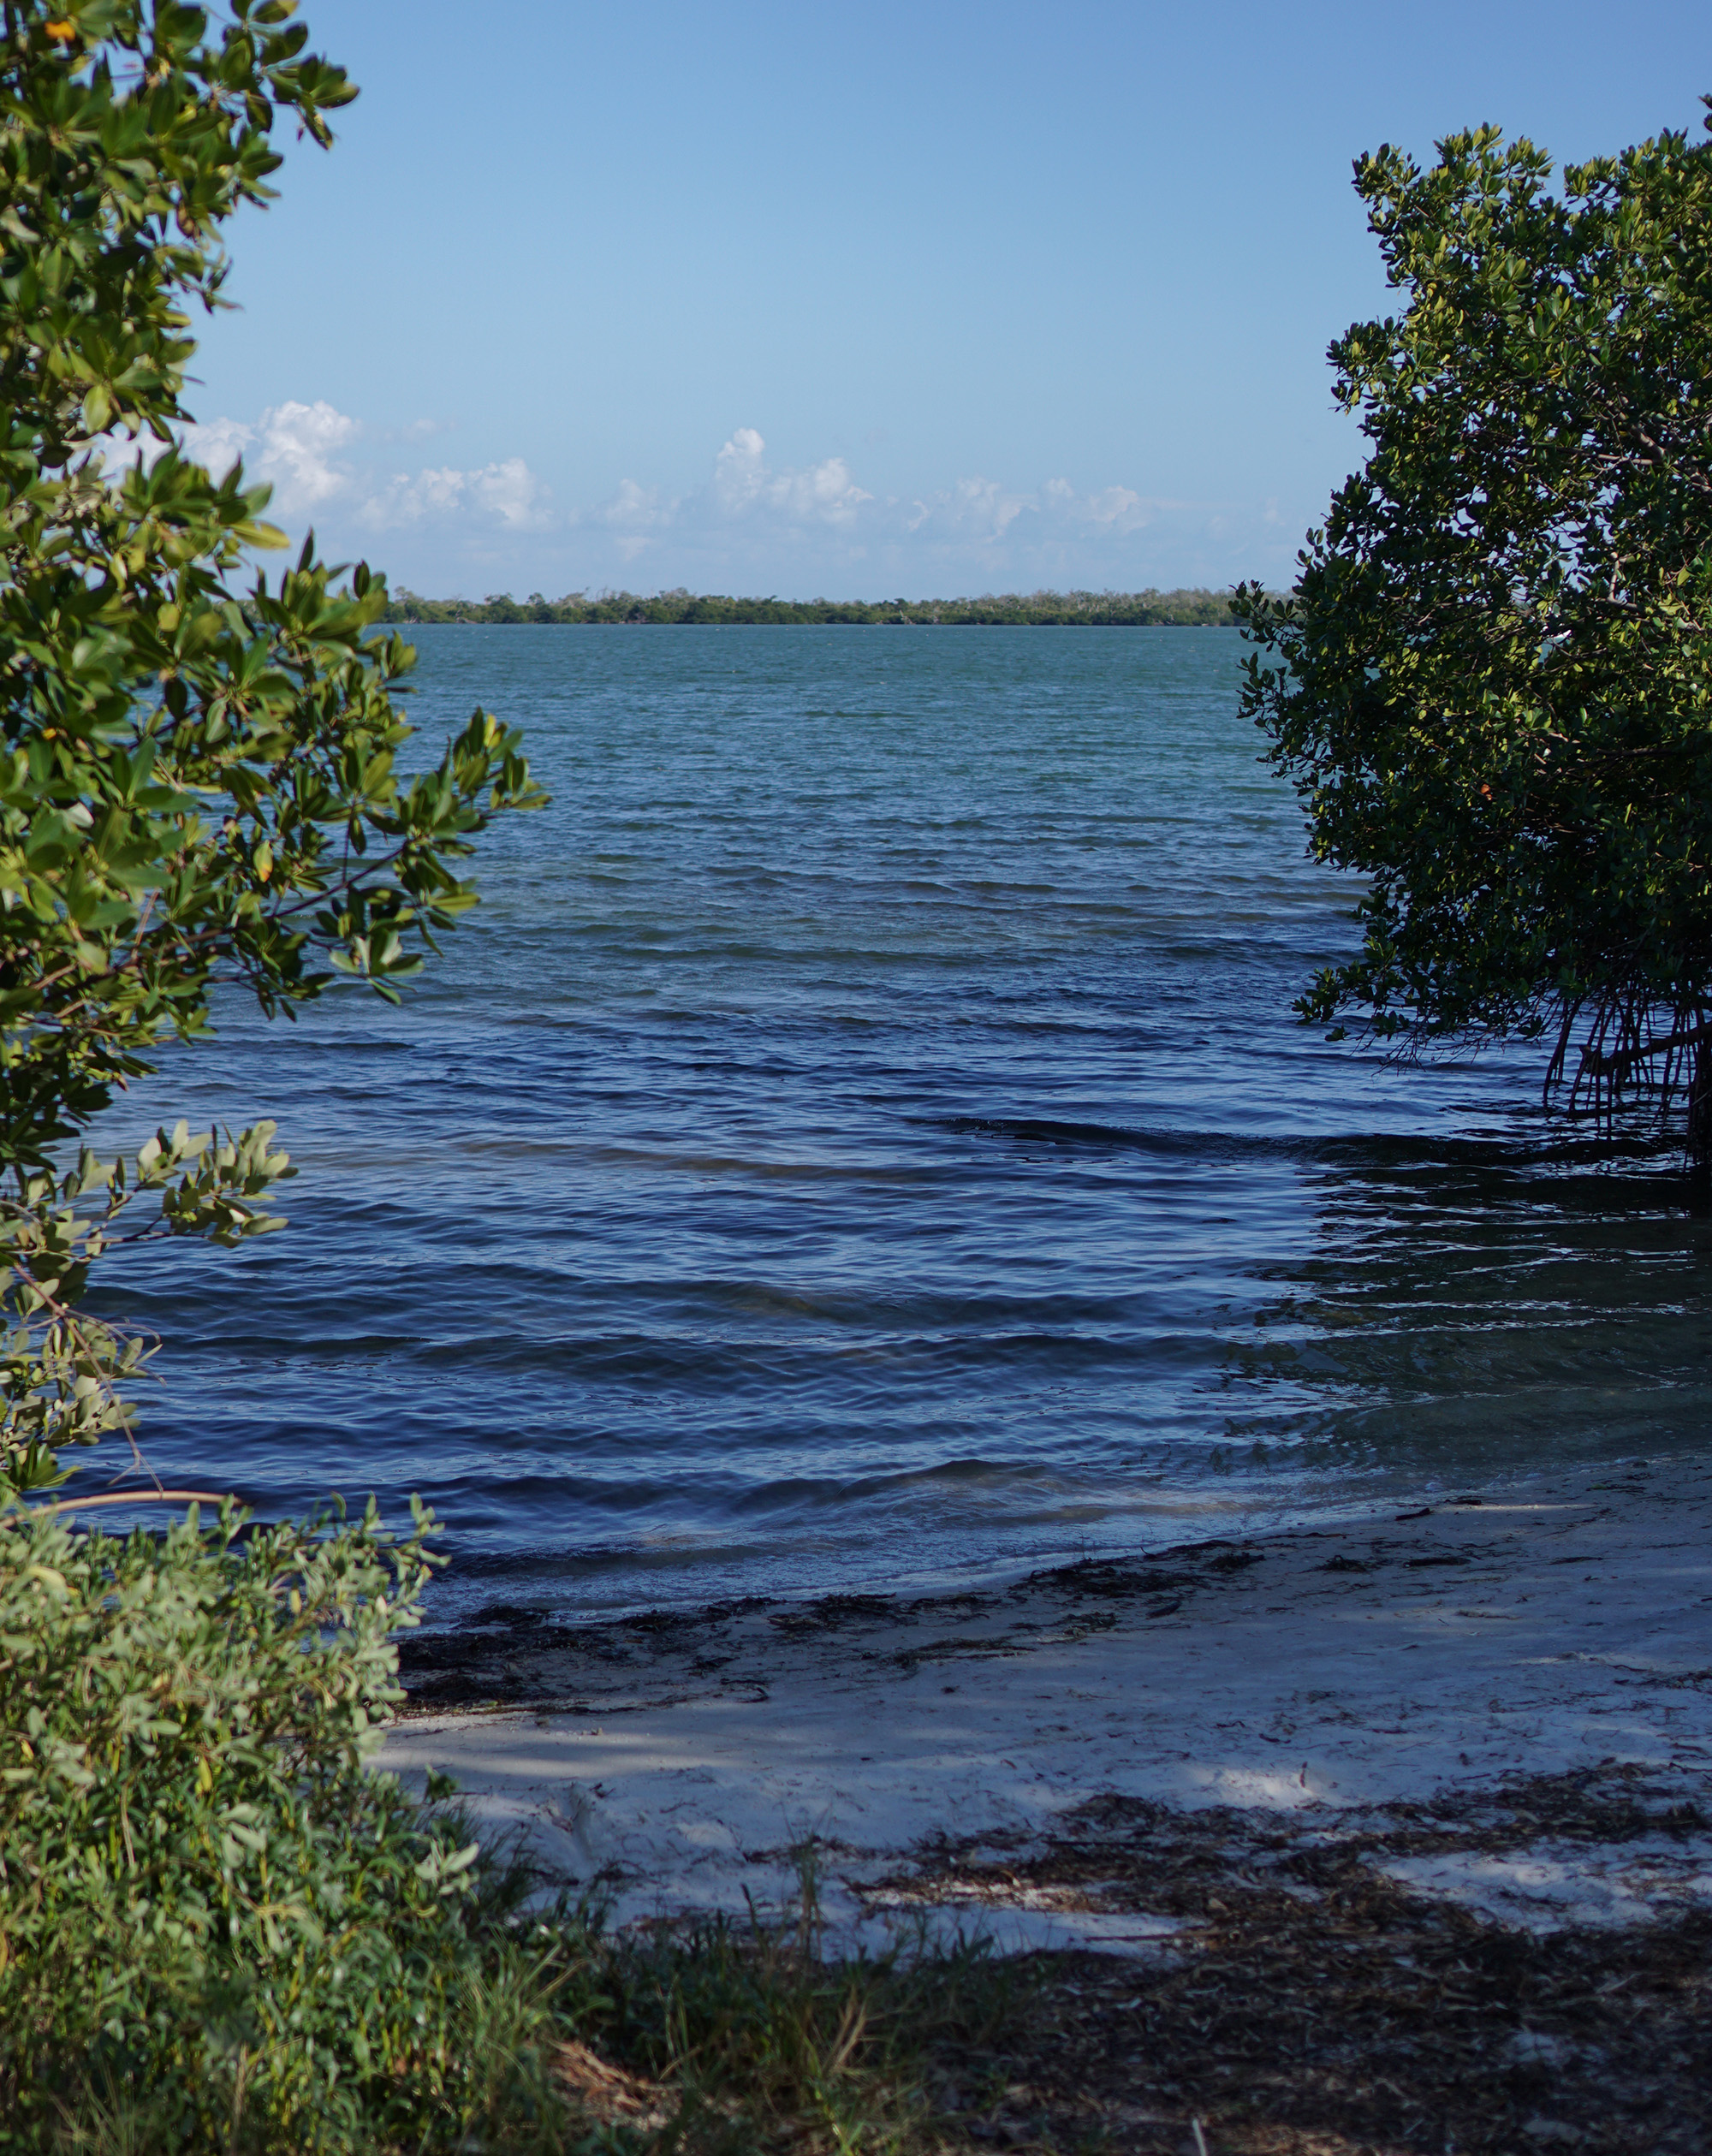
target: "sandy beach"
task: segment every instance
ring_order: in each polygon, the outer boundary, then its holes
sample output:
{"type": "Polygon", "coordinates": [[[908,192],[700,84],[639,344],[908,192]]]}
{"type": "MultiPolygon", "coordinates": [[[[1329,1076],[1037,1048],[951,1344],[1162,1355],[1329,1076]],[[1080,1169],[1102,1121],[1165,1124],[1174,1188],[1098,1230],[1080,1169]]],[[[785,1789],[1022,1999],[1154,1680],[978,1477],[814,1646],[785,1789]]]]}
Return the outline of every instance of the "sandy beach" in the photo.
{"type": "Polygon", "coordinates": [[[1365,1519],[1247,1541],[1193,1543],[1126,1563],[1087,1563],[966,1595],[740,1603],[585,1627],[504,1609],[410,1649],[411,1708],[388,1735],[382,1761],[407,1777],[452,1773],[487,1832],[520,1834],[550,1879],[603,1896],[617,1924],[782,1904],[811,1843],[832,1942],[877,1941],[901,1923],[987,1935],[999,1950],[1061,1948],[1157,1956],[1187,1922],[1172,1882],[1187,1860],[1248,1880],[1335,1848],[1409,1890],[1528,1930],[1632,1925],[1712,1902],[1712,1466],[1663,1461],[1540,1476],[1507,1488],[1424,1495],[1365,1519]],[[1159,1863],[1091,1879],[1074,1851],[1119,1817],[1144,1821],[1159,1863]]]}

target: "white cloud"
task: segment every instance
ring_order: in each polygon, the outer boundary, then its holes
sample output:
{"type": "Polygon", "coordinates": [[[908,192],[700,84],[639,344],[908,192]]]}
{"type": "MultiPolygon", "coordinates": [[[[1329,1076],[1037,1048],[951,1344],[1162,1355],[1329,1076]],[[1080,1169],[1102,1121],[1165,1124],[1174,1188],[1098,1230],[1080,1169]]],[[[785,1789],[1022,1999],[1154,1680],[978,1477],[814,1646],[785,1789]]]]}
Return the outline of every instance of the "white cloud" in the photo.
{"type": "MultiPolygon", "coordinates": [[[[181,442],[186,453],[219,475],[241,457],[248,479],[266,482],[274,490],[268,514],[291,523],[323,511],[349,517],[370,531],[399,530],[431,522],[461,520],[514,534],[538,531],[548,523],[548,489],[520,455],[467,470],[447,466],[383,474],[348,455],[366,431],[359,421],[323,400],[309,404],[292,400],[264,410],[253,424],[223,416],[186,428],[181,442]]],[[[437,423],[421,421],[392,433],[392,440],[437,431],[437,423]]]]}
{"type": "MultiPolygon", "coordinates": [[[[229,419],[221,419],[207,424],[187,428],[181,445],[186,454],[218,477],[247,454],[255,437],[255,429],[229,419]]],[[[149,441],[139,442],[140,449],[152,464],[163,445],[149,441]]]]}
{"type": "MultiPolygon", "coordinates": [[[[467,574],[479,575],[482,588],[587,585],[604,581],[795,591],[964,591],[1073,584],[1137,587],[1147,582],[1225,582],[1232,573],[1275,573],[1284,537],[1275,504],[1163,502],[1115,480],[1085,491],[1061,476],[1025,488],[975,474],[918,495],[883,495],[862,485],[841,454],[800,466],[774,465],[758,428],[736,426],[716,451],[700,483],[678,492],[626,478],[604,501],[556,512],[546,484],[521,454],[469,466],[406,463],[411,444],[439,428],[427,422],[369,427],[326,401],[291,401],[266,408],[251,421],[221,416],[186,430],[184,448],[217,474],[241,456],[247,478],[273,484],[272,516],[298,531],[312,518],[331,554],[374,545],[400,578],[424,590],[459,590],[467,574]]],[[[134,458],[137,445],[114,442],[113,457],[134,458]]]]}
{"type": "Polygon", "coordinates": [[[633,480],[624,479],[613,496],[590,514],[592,518],[625,532],[639,532],[671,524],[680,505],[676,498],[667,498],[659,489],[644,489],[633,480]]]}
{"type": "Polygon", "coordinates": [[[393,528],[421,521],[422,518],[452,513],[462,503],[467,475],[454,468],[424,468],[413,476],[398,472],[367,496],[360,508],[366,521],[378,528],[393,528]]]}
{"type": "Polygon", "coordinates": [[[714,498],[728,514],[739,514],[758,498],[765,483],[764,440],[756,429],[740,426],[722,447],[716,458],[712,489],[714,498]]]}
{"type": "Polygon", "coordinates": [[[349,443],[359,430],[357,422],[322,400],[311,406],[292,401],[263,413],[259,426],[260,448],[254,463],[258,474],[275,485],[274,507],[280,514],[294,515],[311,510],[344,491],[351,482],[349,470],[331,461],[335,453],[349,443]]]}
{"type": "Polygon", "coordinates": [[[397,427],[383,430],[377,438],[392,442],[417,442],[451,430],[452,423],[441,419],[419,418],[397,427]]]}
{"type": "Polygon", "coordinates": [[[182,440],[186,453],[217,473],[222,473],[241,455],[248,476],[273,486],[272,514],[290,517],[300,515],[344,493],[352,483],[350,471],[332,460],[360,432],[358,423],[323,400],[311,405],[290,401],[264,411],[253,426],[224,417],[187,428],[182,440]]]}
{"type": "Polygon", "coordinates": [[[705,484],[679,495],[627,478],[608,499],[568,518],[562,528],[581,579],[645,559],[660,581],[714,581],[725,589],[746,577],[760,587],[813,577],[829,589],[864,589],[877,577],[886,588],[991,588],[1032,579],[1142,584],[1164,573],[1192,579],[1225,581],[1224,568],[1208,562],[1205,540],[1251,532],[1257,518],[1245,508],[1232,526],[1217,505],[1164,502],[1115,482],[1084,492],[1061,477],[1022,490],[978,474],[918,497],[882,496],[859,484],[842,455],[800,467],[773,467],[759,430],[738,426],[718,450],[705,484]],[[1149,558],[1138,555],[1133,542],[1148,532],[1149,558]]]}
{"type": "Polygon", "coordinates": [[[520,457],[513,457],[500,463],[491,464],[470,477],[474,493],[483,508],[512,530],[531,529],[544,521],[547,491],[520,457]]]}
{"type": "Polygon", "coordinates": [[[959,480],[951,489],[908,504],[906,527],[912,533],[927,531],[936,536],[944,533],[977,541],[1002,539],[1016,519],[1034,505],[1030,497],[1005,492],[997,484],[977,477],[959,480]]]}
{"type": "Polygon", "coordinates": [[[905,528],[927,540],[999,547],[1026,535],[1031,541],[1101,539],[1126,537],[1151,526],[1163,511],[1187,506],[1149,500],[1130,488],[1116,484],[1081,494],[1064,478],[1049,479],[1037,490],[1018,492],[982,478],[971,478],[908,505],[905,528]]]}
{"type": "Polygon", "coordinates": [[[1079,507],[1082,516],[1094,525],[1114,532],[1126,532],[1139,529],[1151,520],[1152,508],[1131,489],[1115,484],[1082,498],[1079,507]]]}
{"type": "Polygon", "coordinates": [[[547,490],[522,459],[515,457],[473,470],[425,467],[415,474],[395,473],[384,482],[372,484],[356,505],[356,513],[366,525],[378,531],[416,525],[426,519],[448,518],[472,513],[514,532],[537,529],[547,521],[547,490]]]}
{"type": "Polygon", "coordinates": [[[874,496],[856,485],[842,457],[833,456],[809,467],[774,472],[766,463],[764,438],[752,427],[738,427],[717,454],[710,492],[712,502],[725,516],[735,518],[759,511],[793,524],[819,522],[835,525],[849,525],[863,504],[873,502],[874,496]]]}
{"type": "Polygon", "coordinates": [[[617,555],[627,566],[637,559],[657,533],[670,528],[681,507],[677,497],[668,497],[659,489],[645,489],[627,478],[610,498],[587,513],[584,521],[606,526],[613,532],[617,555]]]}
{"type": "Polygon", "coordinates": [[[826,531],[849,528],[875,496],[856,484],[842,457],[833,456],[811,466],[774,470],[766,460],[764,439],[756,429],[737,428],[716,454],[707,484],[681,496],[625,478],[611,496],[571,520],[575,526],[603,527],[612,533],[618,557],[629,565],[649,549],[675,537],[708,538],[738,529],[758,539],[771,531],[784,536],[805,527],[826,531]]]}

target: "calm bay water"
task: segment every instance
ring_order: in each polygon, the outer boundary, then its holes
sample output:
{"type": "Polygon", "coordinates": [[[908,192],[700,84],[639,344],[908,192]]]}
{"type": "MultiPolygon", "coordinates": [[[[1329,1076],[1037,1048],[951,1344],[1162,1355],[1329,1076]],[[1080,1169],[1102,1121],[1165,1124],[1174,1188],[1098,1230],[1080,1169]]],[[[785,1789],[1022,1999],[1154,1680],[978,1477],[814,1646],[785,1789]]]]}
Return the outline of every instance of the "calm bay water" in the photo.
{"type": "Polygon", "coordinates": [[[126,1117],[277,1118],[302,1173],[284,1190],[290,1232],[235,1255],[169,1246],[110,1274],[106,1300],[165,1338],[143,1436],[163,1478],[232,1483],[266,1516],[374,1489],[392,1512],[418,1489],[454,1530],[443,1609],[495,1595],[575,1608],[931,1580],[1255,1524],[1438,1477],[1462,1487],[1550,1460],[1699,1447],[1709,1429],[1710,1231],[1685,1215],[1667,1157],[1599,1158],[1539,1120],[1531,1063],[1499,1059],[1403,1072],[1297,1025],[1287,1007],[1314,967],[1350,947],[1349,893],[1303,858],[1299,812],[1236,716],[1239,638],[1210,631],[424,629],[416,716],[435,739],[480,702],[522,723],[555,806],[492,834],[479,870],[487,900],[401,1012],[352,997],[270,1028],[234,1010],[214,1047],[174,1057],[126,1117]]]}

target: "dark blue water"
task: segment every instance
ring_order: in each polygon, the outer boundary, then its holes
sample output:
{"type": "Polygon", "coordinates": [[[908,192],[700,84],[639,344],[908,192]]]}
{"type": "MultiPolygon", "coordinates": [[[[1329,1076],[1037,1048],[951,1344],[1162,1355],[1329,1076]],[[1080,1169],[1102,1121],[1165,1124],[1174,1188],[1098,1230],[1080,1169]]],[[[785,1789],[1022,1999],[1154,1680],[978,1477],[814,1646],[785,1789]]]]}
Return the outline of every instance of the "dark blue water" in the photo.
{"type": "Polygon", "coordinates": [[[480,702],[524,724],[554,808],[495,831],[482,856],[486,902],[401,1013],[352,996],[270,1029],[234,1007],[215,1047],[178,1054],[128,1116],[277,1120],[303,1173],[284,1192],[290,1231],[235,1255],[168,1247],[110,1277],[109,1300],[164,1338],[142,1434],[164,1479],[231,1482],[265,1514],[300,1508],[329,1490],[428,1498],[452,1529],[455,1589],[589,1606],[919,1579],[1174,1539],[1444,1477],[1463,1484],[1546,1460],[1700,1445],[1709,1411],[1708,1244],[1663,1157],[1599,1158],[1542,1122],[1525,1060],[1403,1071],[1299,1026],[1287,1007],[1315,966],[1351,946],[1350,893],[1304,859],[1299,813],[1235,712],[1239,640],[1226,632],[439,629],[421,632],[418,718],[436,739],[480,702]]]}

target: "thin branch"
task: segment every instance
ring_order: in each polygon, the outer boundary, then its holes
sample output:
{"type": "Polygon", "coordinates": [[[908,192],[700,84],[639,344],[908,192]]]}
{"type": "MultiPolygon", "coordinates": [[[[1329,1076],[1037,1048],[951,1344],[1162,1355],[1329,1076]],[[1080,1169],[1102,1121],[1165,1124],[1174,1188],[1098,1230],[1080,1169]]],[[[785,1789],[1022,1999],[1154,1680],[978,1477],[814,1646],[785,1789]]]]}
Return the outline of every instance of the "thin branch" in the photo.
{"type": "Polygon", "coordinates": [[[54,1512],[129,1504],[134,1505],[190,1502],[223,1504],[232,1493],[219,1494],[197,1490],[171,1490],[158,1488],[152,1492],[119,1493],[82,1498],[72,1498],[45,1504],[28,1505],[24,1509],[34,1512],[54,1512]]]}

